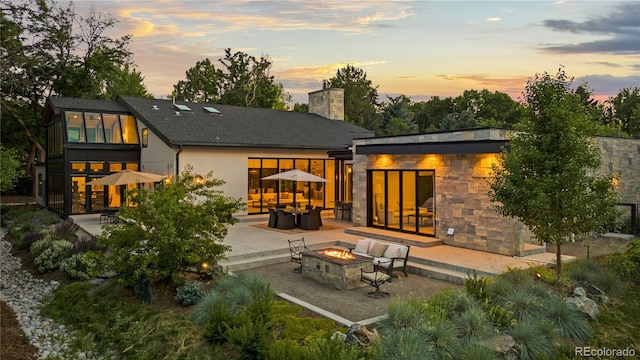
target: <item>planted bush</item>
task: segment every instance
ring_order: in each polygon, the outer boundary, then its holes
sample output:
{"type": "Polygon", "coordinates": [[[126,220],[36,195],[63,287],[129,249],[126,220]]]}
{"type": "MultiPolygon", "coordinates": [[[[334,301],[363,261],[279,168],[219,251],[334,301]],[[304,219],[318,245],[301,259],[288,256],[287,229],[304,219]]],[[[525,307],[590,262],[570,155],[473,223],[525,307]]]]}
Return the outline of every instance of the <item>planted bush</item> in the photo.
{"type": "Polygon", "coordinates": [[[62,260],[59,267],[69,277],[76,280],[86,280],[92,278],[97,274],[98,264],[96,257],[89,253],[75,253],[67,258],[62,260]]]}
{"type": "Polygon", "coordinates": [[[50,272],[58,269],[62,261],[70,255],[70,251],[73,246],[73,244],[65,240],[55,240],[50,243],[50,246],[43,250],[39,255],[34,258],[34,263],[39,272],[42,273],[50,272]]]}
{"type": "Polygon", "coordinates": [[[187,282],[186,284],[177,288],[176,291],[175,300],[180,304],[186,306],[194,305],[200,301],[204,295],[204,291],[202,289],[202,284],[199,282],[187,282]]]}

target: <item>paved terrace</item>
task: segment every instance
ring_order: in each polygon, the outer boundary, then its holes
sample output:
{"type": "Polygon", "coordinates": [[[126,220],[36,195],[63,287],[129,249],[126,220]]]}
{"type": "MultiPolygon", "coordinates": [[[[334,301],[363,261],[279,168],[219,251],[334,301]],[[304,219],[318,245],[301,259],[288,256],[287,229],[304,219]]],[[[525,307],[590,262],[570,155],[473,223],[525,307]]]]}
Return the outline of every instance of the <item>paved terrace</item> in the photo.
{"type": "MultiPolygon", "coordinates": [[[[545,252],[544,248],[533,245],[528,246],[527,250],[531,255],[524,257],[507,256],[444,245],[439,239],[363,227],[354,227],[349,223],[322,216],[325,230],[316,231],[294,230],[278,230],[266,228],[267,216],[248,216],[240,219],[239,223],[231,226],[224,243],[231,246],[231,251],[220,265],[227,271],[231,272],[290,262],[290,255],[287,241],[304,237],[307,246],[312,249],[318,249],[333,246],[353,248],[358,240],[367,237],[411,245],[407,271],[415,275],[425,276],[460,284],[475,270],[479,276],[490,276],[500,274],[512,268],[525,268],[542,264],[552,264],[555,260],[555,254],[545,252]]],[[[104,225],[99,222],[99,214],[72,216],[72,218],[86,232],[96,235],[100,234],[104,225]]],[[[277,294],[285,299],[297,303],[347,326],[354,323],[285,294],[277,294]]],[[[565,256],[563,260],[571,260],[571,257],[565,256]]],[[[380,319],[371,319],[371,323],[380,319]]]]}

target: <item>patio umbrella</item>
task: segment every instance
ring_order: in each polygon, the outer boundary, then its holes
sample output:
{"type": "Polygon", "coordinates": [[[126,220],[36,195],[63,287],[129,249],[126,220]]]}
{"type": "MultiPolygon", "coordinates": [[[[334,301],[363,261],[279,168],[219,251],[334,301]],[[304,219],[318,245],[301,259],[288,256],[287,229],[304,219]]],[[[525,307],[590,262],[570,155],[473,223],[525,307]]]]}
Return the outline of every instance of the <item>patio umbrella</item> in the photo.
{"type": "Polygon", "coordinates": [[[158,182],[164,179],[166,176],[150,173],[140,172],[128,170],[123,170],[123,171],[116,173],[91,181],[86,184],[89,185],[124,185],[136,183],[147,183],[158,182]]]}
{"type": "Polygon", "coordinates": [[[307,182],[328,182],[328,180],[316,175],[296,169],[291,170],[264,177],[263,176],[262,180],[285,180],[307,182]]]}

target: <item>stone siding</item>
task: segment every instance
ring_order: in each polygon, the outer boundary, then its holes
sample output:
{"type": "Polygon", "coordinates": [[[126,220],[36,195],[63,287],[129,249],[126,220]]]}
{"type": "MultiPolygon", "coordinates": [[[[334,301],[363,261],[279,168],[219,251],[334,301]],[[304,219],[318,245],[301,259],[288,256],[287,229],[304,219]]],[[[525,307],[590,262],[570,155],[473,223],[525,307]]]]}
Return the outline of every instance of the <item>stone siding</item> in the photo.
{"type": "MultiPolygon", "coordinates": [[[[524,254],[524,243],[538,243],[529,230],[518,220],[501,216],[495,209],[489,198],[489,179],[491,166],[497,154],[459,154],[437,155],[430,154],[374,155],[356,155],[356,145],[409,143],[493,139],[506,139],[509,133],[498,129],[484,129],[486,130],[456,132],[355,140],[353,175],[353,221],[355,226],[366,226],[367,222],[366,176],[369,169],[391,170],[410,169],[435,170],[435,236],[450,245],[502,254],[519,256],[524,254]],[[454,228],[454,236],[446,235],[449,228],[454,228]]],[[[614,173],[617,180],[617,189],[623,203],[640,205],[640,139],[630,139],[599,137],[594,140],[602,151],[602,160],[601,173],[614,173]]]]}
{"type": "Polygon", "coordinates": [[[328,88],[320,90],[308,94],[309,99],[308,112],[316,114],[332,120],[344,120],[344,89],[336,88],[328,88]]]}

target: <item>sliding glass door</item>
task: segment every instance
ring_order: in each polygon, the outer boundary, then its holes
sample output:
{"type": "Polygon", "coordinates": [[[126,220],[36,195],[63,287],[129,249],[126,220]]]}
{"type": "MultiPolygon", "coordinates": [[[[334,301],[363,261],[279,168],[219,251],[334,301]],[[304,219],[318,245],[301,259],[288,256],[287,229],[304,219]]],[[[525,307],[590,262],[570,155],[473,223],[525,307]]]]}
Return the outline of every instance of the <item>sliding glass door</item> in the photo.
{"type": "Polygon", "coordinates": [[[369,226],[412,233],[435,236],[434,225],[435,214],[434,189],[435,172],[431,170],[370,170],[368,176],[368,189],[370,202],[369,217],[369,226]]]}

